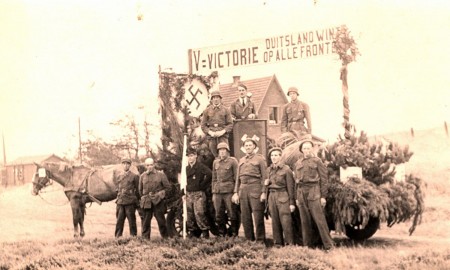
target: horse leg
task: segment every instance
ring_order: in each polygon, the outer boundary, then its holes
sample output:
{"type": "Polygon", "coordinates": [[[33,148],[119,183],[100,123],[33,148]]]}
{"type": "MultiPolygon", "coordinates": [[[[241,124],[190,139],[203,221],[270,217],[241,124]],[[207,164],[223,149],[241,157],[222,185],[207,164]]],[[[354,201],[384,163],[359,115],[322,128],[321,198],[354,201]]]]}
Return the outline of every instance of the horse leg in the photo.
{"type": "Polygon", "coordinates": [[[77,212],[78,210],[77,208],[73,203],[71,199],[72,216],[73,218],[74,234],[74,238],[77,238],[79,236],[78,227],[78,216],[77,212]]]}
{"type": "Polygon", "coordinates": [[[79,221],[80,227],[80,236],[83,237],[85,236],[84,225],[84,219],[86,212],[86,206],[84,201],[81,201],[80,204],[80,223],[79,221]]]}
{"type": "Polygon", "coordinates": [[[82,211],[84,211],[84,209],[82,209],[81,194],[74,192],[69,196],[70,198],[70,202],[72,210],[73,217],[74,231],[74,237],[76,238],[80,236],[78,229],[78,225],[80,224],[80,228],[83,233],[82,237],[83,235],[84,237],[84,229],[83,225],[82,220],[84,216],[84,212],[82,215],[82,211]]]}

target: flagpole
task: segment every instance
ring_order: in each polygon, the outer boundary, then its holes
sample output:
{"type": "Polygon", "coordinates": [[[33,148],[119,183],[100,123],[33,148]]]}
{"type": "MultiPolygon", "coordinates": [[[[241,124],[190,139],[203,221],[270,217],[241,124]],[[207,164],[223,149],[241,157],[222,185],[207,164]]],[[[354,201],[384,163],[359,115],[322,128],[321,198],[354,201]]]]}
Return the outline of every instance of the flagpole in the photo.
{"type": "Polygon", "coordinates": [[[187,177],[186,173],[187,159],[186,155],[187,147],[187,135],[186,133],[184,134],[183,143],[182,166],[181,170],[180,189],[185,191],[183,197],[182,195],[183,207],[183,227],[182,225],[183,231],[182,233],[183,239],[186,239],[187,232],[186,228],[187,220],[187,210],[186,193],[187,177]]]}

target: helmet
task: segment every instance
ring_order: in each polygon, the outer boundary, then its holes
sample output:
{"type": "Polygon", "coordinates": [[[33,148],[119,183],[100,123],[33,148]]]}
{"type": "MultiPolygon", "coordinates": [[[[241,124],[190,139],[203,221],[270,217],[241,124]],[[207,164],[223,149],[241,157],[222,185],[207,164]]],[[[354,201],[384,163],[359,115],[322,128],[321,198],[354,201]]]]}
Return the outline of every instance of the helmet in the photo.
{"type": "Polygon", "coordinates": [[[230,149],[227,143],[223,142],[219,143],[217,146],[217,150],[224,149],[228,149],[226,150],[230,151],[230,149]]]}
{"type": "Polygon", "coordinates": [[[287,94],[288,96],[290,92],[295,92],[298,96],[299,92],[298,89],[295,87],[290,87],[287,92],[287,94]]]}
{"type": "Polygon", "coordinates": [[[282,153],[282,149],[279,147],[274,147],[270,149],[268,153],[268,157],[270,158],[271,153],[275,151],[280,151],[278,152],[282,153]]]}
{"type": "Polygon", "coordinates": [[[306,139],[300,143],[299,147],[299,151],[302,153],[303,153],[302,150],[303,143],[304,144],[309,142],[310,143],[311,143],[312,146],[314,146],[314,142],[313,141],[309,139],[306,139]]]}
{"type": "Polygon", "coordinates": [[[132,163],[130,158],[122,158],[121,163],[127,163],[131,164],[132,163]]]}
{"type": "Polygon", "coordinates": [[[213,91],[211,91],[210,96],[211,94],[211,99],[215,96],[220,96],[218,97],[222,98],[219,91],[215,90],[213,91]]]}

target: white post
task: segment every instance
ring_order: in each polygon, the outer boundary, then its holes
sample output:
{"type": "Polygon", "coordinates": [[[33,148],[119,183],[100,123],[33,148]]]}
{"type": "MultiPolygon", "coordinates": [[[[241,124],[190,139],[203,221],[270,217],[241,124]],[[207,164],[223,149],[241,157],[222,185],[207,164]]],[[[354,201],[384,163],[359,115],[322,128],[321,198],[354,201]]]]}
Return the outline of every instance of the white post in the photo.
{"type": "Polygon", "coordinates": [[[184,194],[182,198],[183,204],[183,224],[182,222],[183,227],[183,231],[182,233],[183,239],[186,239],[187,231],[186,232],[187,214],[186,193],[187,178],[186,171],[186,167],[188,162],[187,159],[186,155],[187,149],[187,134],[184,134],[183,144],[182,163],[181,173],[180,186],[180,190],[184,190],[185,196],[184,194]]]}

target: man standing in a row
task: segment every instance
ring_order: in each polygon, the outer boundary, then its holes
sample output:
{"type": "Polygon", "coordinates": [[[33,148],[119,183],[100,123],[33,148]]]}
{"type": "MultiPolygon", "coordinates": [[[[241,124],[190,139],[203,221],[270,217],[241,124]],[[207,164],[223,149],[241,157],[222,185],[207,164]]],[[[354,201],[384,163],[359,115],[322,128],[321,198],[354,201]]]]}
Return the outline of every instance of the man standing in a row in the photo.
{"type": "Polygon", "coordinates": [[[166,207],[165,200],[165,195],[171,188],[170,184],[165,174],[156,170],[154,160],[148,157],[145,161],[145,165],[147,169],[144,173],[141,174],[139,182],[139,192],[141,196],[141,200],[140,205],[144,213],[142,223],[142,237],[150,240],[151,230],[151,220],[154,215],[158,224],[160,234],[163,239],[168,237],[165,217],[166,207]]]}
{"type": "Polygon", "coordinates": [[[123,232],[125,219],[128,219],[130,234],[132,236],[137,236],[136,214],[135,216],[136,206],[139,201],[139,194],[138,190],[139,180],[139,176],[130,171],[131,163],[131,159],[127,158],[123,158],[121,162],[123,170],[118,177],[118,193],[116,203],[116,220],[115,237],[117,238],[122,236],[123,232]]]}
{"type": "Polygon", "coordinates": [[[245,238],[252,241],[259,241],[263,242],[265,239],[264,212],[264,203],[266,199],[264,180],[267,179],[267,166],[264,157],[260,154],[256,154],[255,151],[257,145],[256,141],[248,137],[243,144],[247,155],[240,159],[238,166],[238,175],[234,191],[233,202],[240,205],[241,213],[241,219],[244,230],[245,238]]]}
{"type": "Polygon", "coordinates": [[[208,144],[209,148],[215,157],[219,156],[218,155],[217,150],[217,145],[223,142],[228,144],[228,139],[229,135],[232,131],[233,125],[232,117],[229,109],[224,106],[221,102],[222,98],[219,91],[211,91],[211,98],[212,104],[210,105],[204,110],[201,125],[202,130],[207,136],[208,144]]]}
{"type": "Polygon", "coordinates": [[[201,163],[197,161],[197,153],[195,149],[189,147],[186,154],[188,158],[188,164],[185,169],[186,169],[187,184],[185,192],[186,194],[187,209],[188,213],[187,223],[187,227],[191,232],[196,230],[197,226],[202,232],[203,238],[209,238],[209,231],[210,227],[206,215],[207,211],[206,207],[206,193],[211,186],[211,176],[212,178],[211,170],[201,163]]]}
{"type": "Polygon", "coordinates": [[[299,159],[295,165],[295,175],[298,186],[297,191],[297,202],[301,217],[301,221],[303,244],[305,246],[311,247],[317,235],[313,231],[313,224],[316,224],[325,250],[333,249],[334,243],[330,235],[329,230],[323,209],[326,204],[326,199],[328,192],[328,174],[327,169],[320,159],[313,154],[313,141],[308,139],[299,144],[299,151],[305,156],[299,159]]]}
{"type": "Polygon", "coordinates": [[[218,147],[219,157],[213,162],[212,179],[212,185],[213,201],[219,233],[222,237],[226,235],[226,225],[227,221],[225,218],[225,209],[230,222],[232,236],[237,236],[239,227],[237,214],[232,203],[232,197],[236,179],[238,163],[234,157],[230,157],[230,149],[227,143],[219,143],[218,147]]]}

